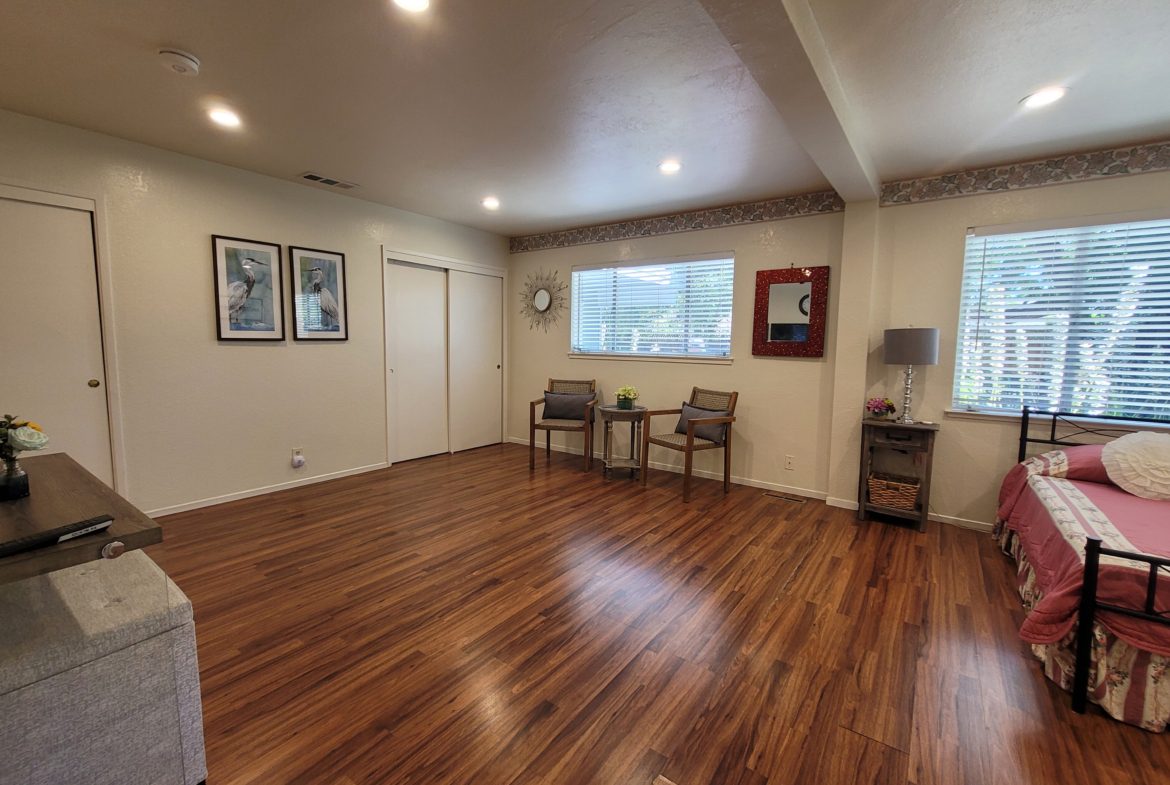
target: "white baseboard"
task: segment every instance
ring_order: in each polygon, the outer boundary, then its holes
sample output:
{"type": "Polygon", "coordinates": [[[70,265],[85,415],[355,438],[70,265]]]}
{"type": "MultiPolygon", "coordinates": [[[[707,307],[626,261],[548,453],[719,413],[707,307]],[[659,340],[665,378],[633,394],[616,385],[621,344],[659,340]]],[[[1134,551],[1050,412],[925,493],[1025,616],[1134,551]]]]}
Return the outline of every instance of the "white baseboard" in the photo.
{"type": "MultiPolygon", "coordinates": [[[[856,511],[860,506],[856,500],[828,496],[825,492],[757,480],[733,475],[732,483],[791,494],[825,501],[828,506],[856,511]]],[[[983,532],[992,532],[993,524],[959,517],[931,514],[929,520],[983,532]]],[[[681,474],[682,467],[671,464],[663,464],[652,461],[648,464],[652,468],[681,474]]],[[[722,479],[722,473],[694,469],[692,475],[711,479],[722,479]]],[[[581,455],[582,451],[568,446],[552,444],[553,451],[569,454],[581,455]]],[[[511,436],[506,438],[507,442],[526,446],[530,443],[527,438],[511,436]]],[[[601,452],[595,450],[595,458],[601,458],[601,452]]],[[[543,449],[543,445],[538,442],[538,449],[543,449]]]]}
{"type": "MultiPolygon", "coordinates": [[[[814,490],[768,482],[740,476],[732,475],[731,481],[736,484],[796,495],[821,500],[826,499],[826,493],[814,490]]],[[[681,474],[684,469],[680,466],[650,461],[648,465],[655,469],[681,474]]],[[[705,470],[693,469],[691,475],[708,479],[722,480],[722,472],[716,472],[705,470]]],[[[553,444],[551,450],[568,454],[581,455],[583,451],[561,445],[553,444]]],[[[506,438],[508,442],[527,446],[529,443],[528,439],[514,436],[506,438]]],[[[595,458],[600,459],[603,454],[595,449],[595,458]]],[[[544,450],[543,444],[538,444],[538,450],[544,450]]]]}
{"type": "Polygon", "coordinates": [[[194,501],[152,510],[145,512],[150,517],[159,517],[266,494],[297,487],[355,475],[386,468],[390,465],[386,462],[374,464],[299,479],[291,481],[194,501]]]}
{"type": "Polygon", "coordinates": [[[825,500],[827,505],[831,506],[855,511],[859,509],[859,503],[855,500],[836,497],[827,497],[825,500]]]}
{"type": "Polygon", "coordinates": [[[994,525],[990,523],[957,517],[935,514],[931,514],[927,517],[933,521],[944,523],[962,528],[980,531],[989,533],[994,530],[994,525]]]}

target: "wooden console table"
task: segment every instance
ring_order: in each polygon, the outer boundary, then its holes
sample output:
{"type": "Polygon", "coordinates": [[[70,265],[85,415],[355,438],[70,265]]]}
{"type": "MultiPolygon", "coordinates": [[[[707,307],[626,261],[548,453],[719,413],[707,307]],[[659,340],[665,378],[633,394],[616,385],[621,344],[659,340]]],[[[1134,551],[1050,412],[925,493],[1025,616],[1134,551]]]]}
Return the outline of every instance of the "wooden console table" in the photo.
{"type": "Polygon", "coordinates": [[[103,548],[109,543],[120,542],[126,550],[139,549],[162,541],[161,527],[64,453],[21,458],[21,464],[29,476],[31,495],[22,499],[0,502],[0,540],[7,540],[104,514],[112,515],[114,521],[106,530],[30,551],[0,558],[0,584],[51,572],[102,558],[103,548]]]}

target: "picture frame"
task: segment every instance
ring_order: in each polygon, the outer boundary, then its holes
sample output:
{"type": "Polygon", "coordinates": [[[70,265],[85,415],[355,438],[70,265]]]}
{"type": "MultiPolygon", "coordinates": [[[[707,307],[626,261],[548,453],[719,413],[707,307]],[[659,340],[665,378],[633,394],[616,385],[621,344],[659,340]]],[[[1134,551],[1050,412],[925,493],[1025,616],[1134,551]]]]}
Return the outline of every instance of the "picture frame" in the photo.
{"type": "Polygon", "coordinates": [[[293,338],[298,341],[348,341],[348,331],[345,257],[344,253],[293,246],[289,245],[289,253],[294,323],[293,338]]]}
{"type": "Polygon", "coordinates": [[[283,262],[281,245],[227,236],[212,235],[213,273],[215,292],[215,315],[217,336],[220,341],[238,340],[249,341],[283,341],[285,337],[283,302],[283,262]]]}
{"type": "Polygon", "coordinates": [[[790,357],[823,357],[825,337],[830,268],[826,266],[809,267],[804,266],[785,269],[761,270],[756,272],[752,350],[753,356],[790,357]]]}

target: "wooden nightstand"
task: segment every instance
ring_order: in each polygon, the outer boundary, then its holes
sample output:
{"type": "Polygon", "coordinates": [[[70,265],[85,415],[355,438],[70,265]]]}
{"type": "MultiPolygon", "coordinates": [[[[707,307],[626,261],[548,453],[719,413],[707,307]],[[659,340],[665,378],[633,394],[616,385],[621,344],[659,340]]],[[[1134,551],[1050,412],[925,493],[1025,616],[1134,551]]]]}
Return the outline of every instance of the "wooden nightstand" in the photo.
{"type": "Polygon", "coordinates": [[[863,421],[863,437],[861,454],[857,518],[864,521],[871,512],[917,521],[918,530],[923,532],[928,517],[934,442],[939,425],[934,423],[903,424],[892,421],[869,419],[863,421]],[[876,473],[897,478],[885,487],[898,487],[898,479],[916,481],[918,485],[916,497],[909,503],[882,504],[874,501],[870,492],[870,477],[876,473]]]}

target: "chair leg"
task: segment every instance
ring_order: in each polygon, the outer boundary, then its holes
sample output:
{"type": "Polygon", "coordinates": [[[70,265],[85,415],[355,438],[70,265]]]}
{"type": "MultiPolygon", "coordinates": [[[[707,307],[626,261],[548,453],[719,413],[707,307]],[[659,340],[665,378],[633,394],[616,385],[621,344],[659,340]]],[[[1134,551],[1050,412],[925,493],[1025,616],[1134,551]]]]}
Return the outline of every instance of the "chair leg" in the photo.
{"type": "Polygon", "coordinates": [[[644,422],[642,430],[642,440],[640,456],[640,479],[643,487],[647,486],[648,474],[648,466],[649,430],[644,422]]]}
{"type": "Polygon", "coordinates": [[[546,431],[546,464],[551,464],[551,430],[546,431]]]}
{"type": "Polygon", "coordinates": [[[530,422],[530,454],[529,467],[532,472],[535,468],[535,439],[536,429],[534,424],[530,422]]]}
{"type": "Polygon", "coordinates": [[[685,503],[689,502],[690,496],[693,452],[689,451],[685,451],[684,470],[683,501],[685,503]]]}
{"type": "Polygon", "coordinates": [[[587,472],[591,469],[592,455],[592,436],[591,429],[587,422],[583,435],[584,439],[583,454],[583,471],[587,472]]]}
{"type": "Polygon", "coordinates": [[[730,492],[730,479],[731,457],[731,437],[729,428],[725,441],[724,448],[724,493],[727,494],[730,492]]]}

